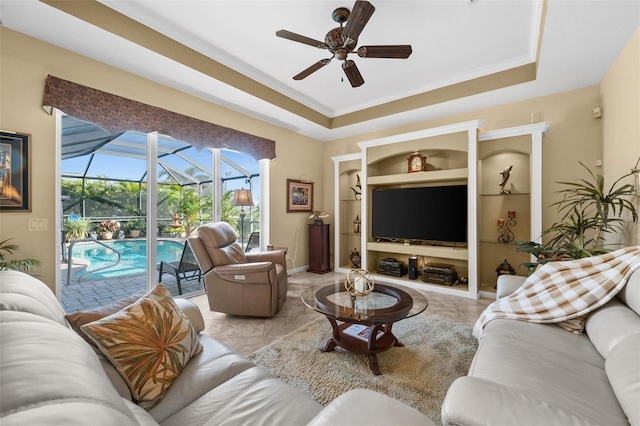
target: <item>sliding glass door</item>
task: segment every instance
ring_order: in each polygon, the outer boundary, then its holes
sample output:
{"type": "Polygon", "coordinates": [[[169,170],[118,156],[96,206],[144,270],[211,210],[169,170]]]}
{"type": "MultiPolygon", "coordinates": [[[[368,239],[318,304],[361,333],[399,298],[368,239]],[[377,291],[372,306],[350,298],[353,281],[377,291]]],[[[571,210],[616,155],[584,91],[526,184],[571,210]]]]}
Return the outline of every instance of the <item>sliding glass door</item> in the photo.
{"type": "Polygon", "coordinates": [[[247,155],[233,151],[196,149],[185,143],[157,133],[142,134],[130,132],[112,135],[92,124],[69,117],[61,117],[60,209],[63,224],[60,299],[68,312],[84,310],[116,302],[129,295],[147,291],[160,280],[174,296],[204,291],[196,273],[188,274],[181,272],[184,261],[186,238],[201,224],[216,220],[225,220],[237,229],[239,241],[245,246],[251,235],[258,236],[260,229],[260,164],[247,155]],[[241,205],[232,201],[239,191],[248,191],[252,196],[252,203],[241,205]]]}

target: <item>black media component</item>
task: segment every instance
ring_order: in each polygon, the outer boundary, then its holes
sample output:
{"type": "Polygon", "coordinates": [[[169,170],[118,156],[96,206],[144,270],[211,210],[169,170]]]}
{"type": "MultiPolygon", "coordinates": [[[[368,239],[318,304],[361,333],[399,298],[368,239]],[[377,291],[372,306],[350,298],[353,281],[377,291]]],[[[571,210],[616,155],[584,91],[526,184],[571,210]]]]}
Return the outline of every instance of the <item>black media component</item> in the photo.
{"type": "Polygon", "coordinates": [[[408,260],[409,265],[408,270],[409,275],[409,279],[413,280],[417,279],[419,274],[418,270],[417,261],[417,257],[410,257],[408,260]]]}
{"type": "Polygon", "coordinates": [[[457,273],[454,266],[449,264],[428,263],[422,271],[421,274],[421,278],[423,282],[448,285],[450,286],[456,284],[457,280],[457,273]]]}
{"type": "Polygon", "coordinates": [[[394,258],[386,258],[379,261],[377,267],[377,273],[380,274],[393,276],[398,277],[405,275],[408,271],[403,262],[398,260],[394,258]]]}

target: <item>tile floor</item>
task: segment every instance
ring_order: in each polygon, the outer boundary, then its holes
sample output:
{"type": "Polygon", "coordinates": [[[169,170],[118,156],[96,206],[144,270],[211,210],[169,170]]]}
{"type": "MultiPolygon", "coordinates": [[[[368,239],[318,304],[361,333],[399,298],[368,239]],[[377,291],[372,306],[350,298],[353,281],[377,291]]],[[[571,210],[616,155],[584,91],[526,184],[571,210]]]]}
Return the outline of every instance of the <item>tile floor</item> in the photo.
{"type": "MultiPolygon", "coordinates": [[[[236,317],[221,313],[210,311],[206,295],[203,291],[203,284],[195,280],[182,282],[184,297],[189,297],[199,306],[205,321],[205,333],[230,346],[241,354],[246,356],[310,321],[323,316],[306,307],[301,300],[301,295],[306,287],[323,283],[331,284],[338,275],[334,273],[320,274],[301,272],[290,275],[287,299],[280,312],[274,318],[256,318],[236,317]]],[[[68,313],[95,308],[117,302],[123,298],[144,288],[146,276],[142,275],[130,277],[98,280],[73,280],[67,285],[66,264],[61,268],[62,284],[62,305],[68,313]]],[[[472,325],[491,300],[487,299],[475,300],[426,291],[423,291],[429,301],[429,306],[421,315],[436,317],[460,323],[472,325]]],[[[174,296],[178,296],[175,278],[169,274],[164,274],[163,283],[174,296]]]]}
{"type": "MultiPolygon", "coordinates": [[[[206,295],[198,296],[191,298],[199,307],[203,315],[205,323],[205,333],[230,346],[243,355],[248,355],[310,321],[323,316],[306,307],[301,300],[301,295],[306,287],[322,283],[333,283],[335,276],[334,272],[322,275],[304,272],[294,274],[289,277],[288,295],[282,309],[272,318],[243,318],[210,311],[206,295]]],[[[488,299],[473,300],[455,296],[451,296],[427,291],[423,291],[429,301],[429,306],[421,315],[440,318],[459,323],[473,325],[480,314],[492,300],[488,299]]]]}

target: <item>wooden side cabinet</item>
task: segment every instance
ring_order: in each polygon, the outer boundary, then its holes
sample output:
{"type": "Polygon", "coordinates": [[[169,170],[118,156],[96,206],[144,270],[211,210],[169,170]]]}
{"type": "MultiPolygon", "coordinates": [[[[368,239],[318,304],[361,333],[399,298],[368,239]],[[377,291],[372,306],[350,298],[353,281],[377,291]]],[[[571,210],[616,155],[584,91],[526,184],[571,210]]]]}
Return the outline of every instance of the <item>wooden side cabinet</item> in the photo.
{"type": "Polygon", "coordinates": [[[308,272],[323,274],[331,271],[330,262],[330,224],[309,224],[309,265],[308,272]]]}

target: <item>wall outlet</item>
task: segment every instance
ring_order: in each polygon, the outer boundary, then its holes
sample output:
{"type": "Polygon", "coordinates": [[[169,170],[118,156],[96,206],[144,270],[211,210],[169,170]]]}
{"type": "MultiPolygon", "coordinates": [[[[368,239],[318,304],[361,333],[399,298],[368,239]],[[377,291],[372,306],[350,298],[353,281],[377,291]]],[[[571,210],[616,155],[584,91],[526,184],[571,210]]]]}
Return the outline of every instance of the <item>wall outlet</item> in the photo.
{"type": "Polygon", "coordinates": [[[599,107],[597,107],[592,110],[593,118],[601,118],[602,116],[602,109],[599,107]]]}
{"type": "Polygon", "coordinates": [[[48,230],[48,219],[44,218],[30,218],[28,224],[28,231],[33,232],[43,232],[48,230]]]}

